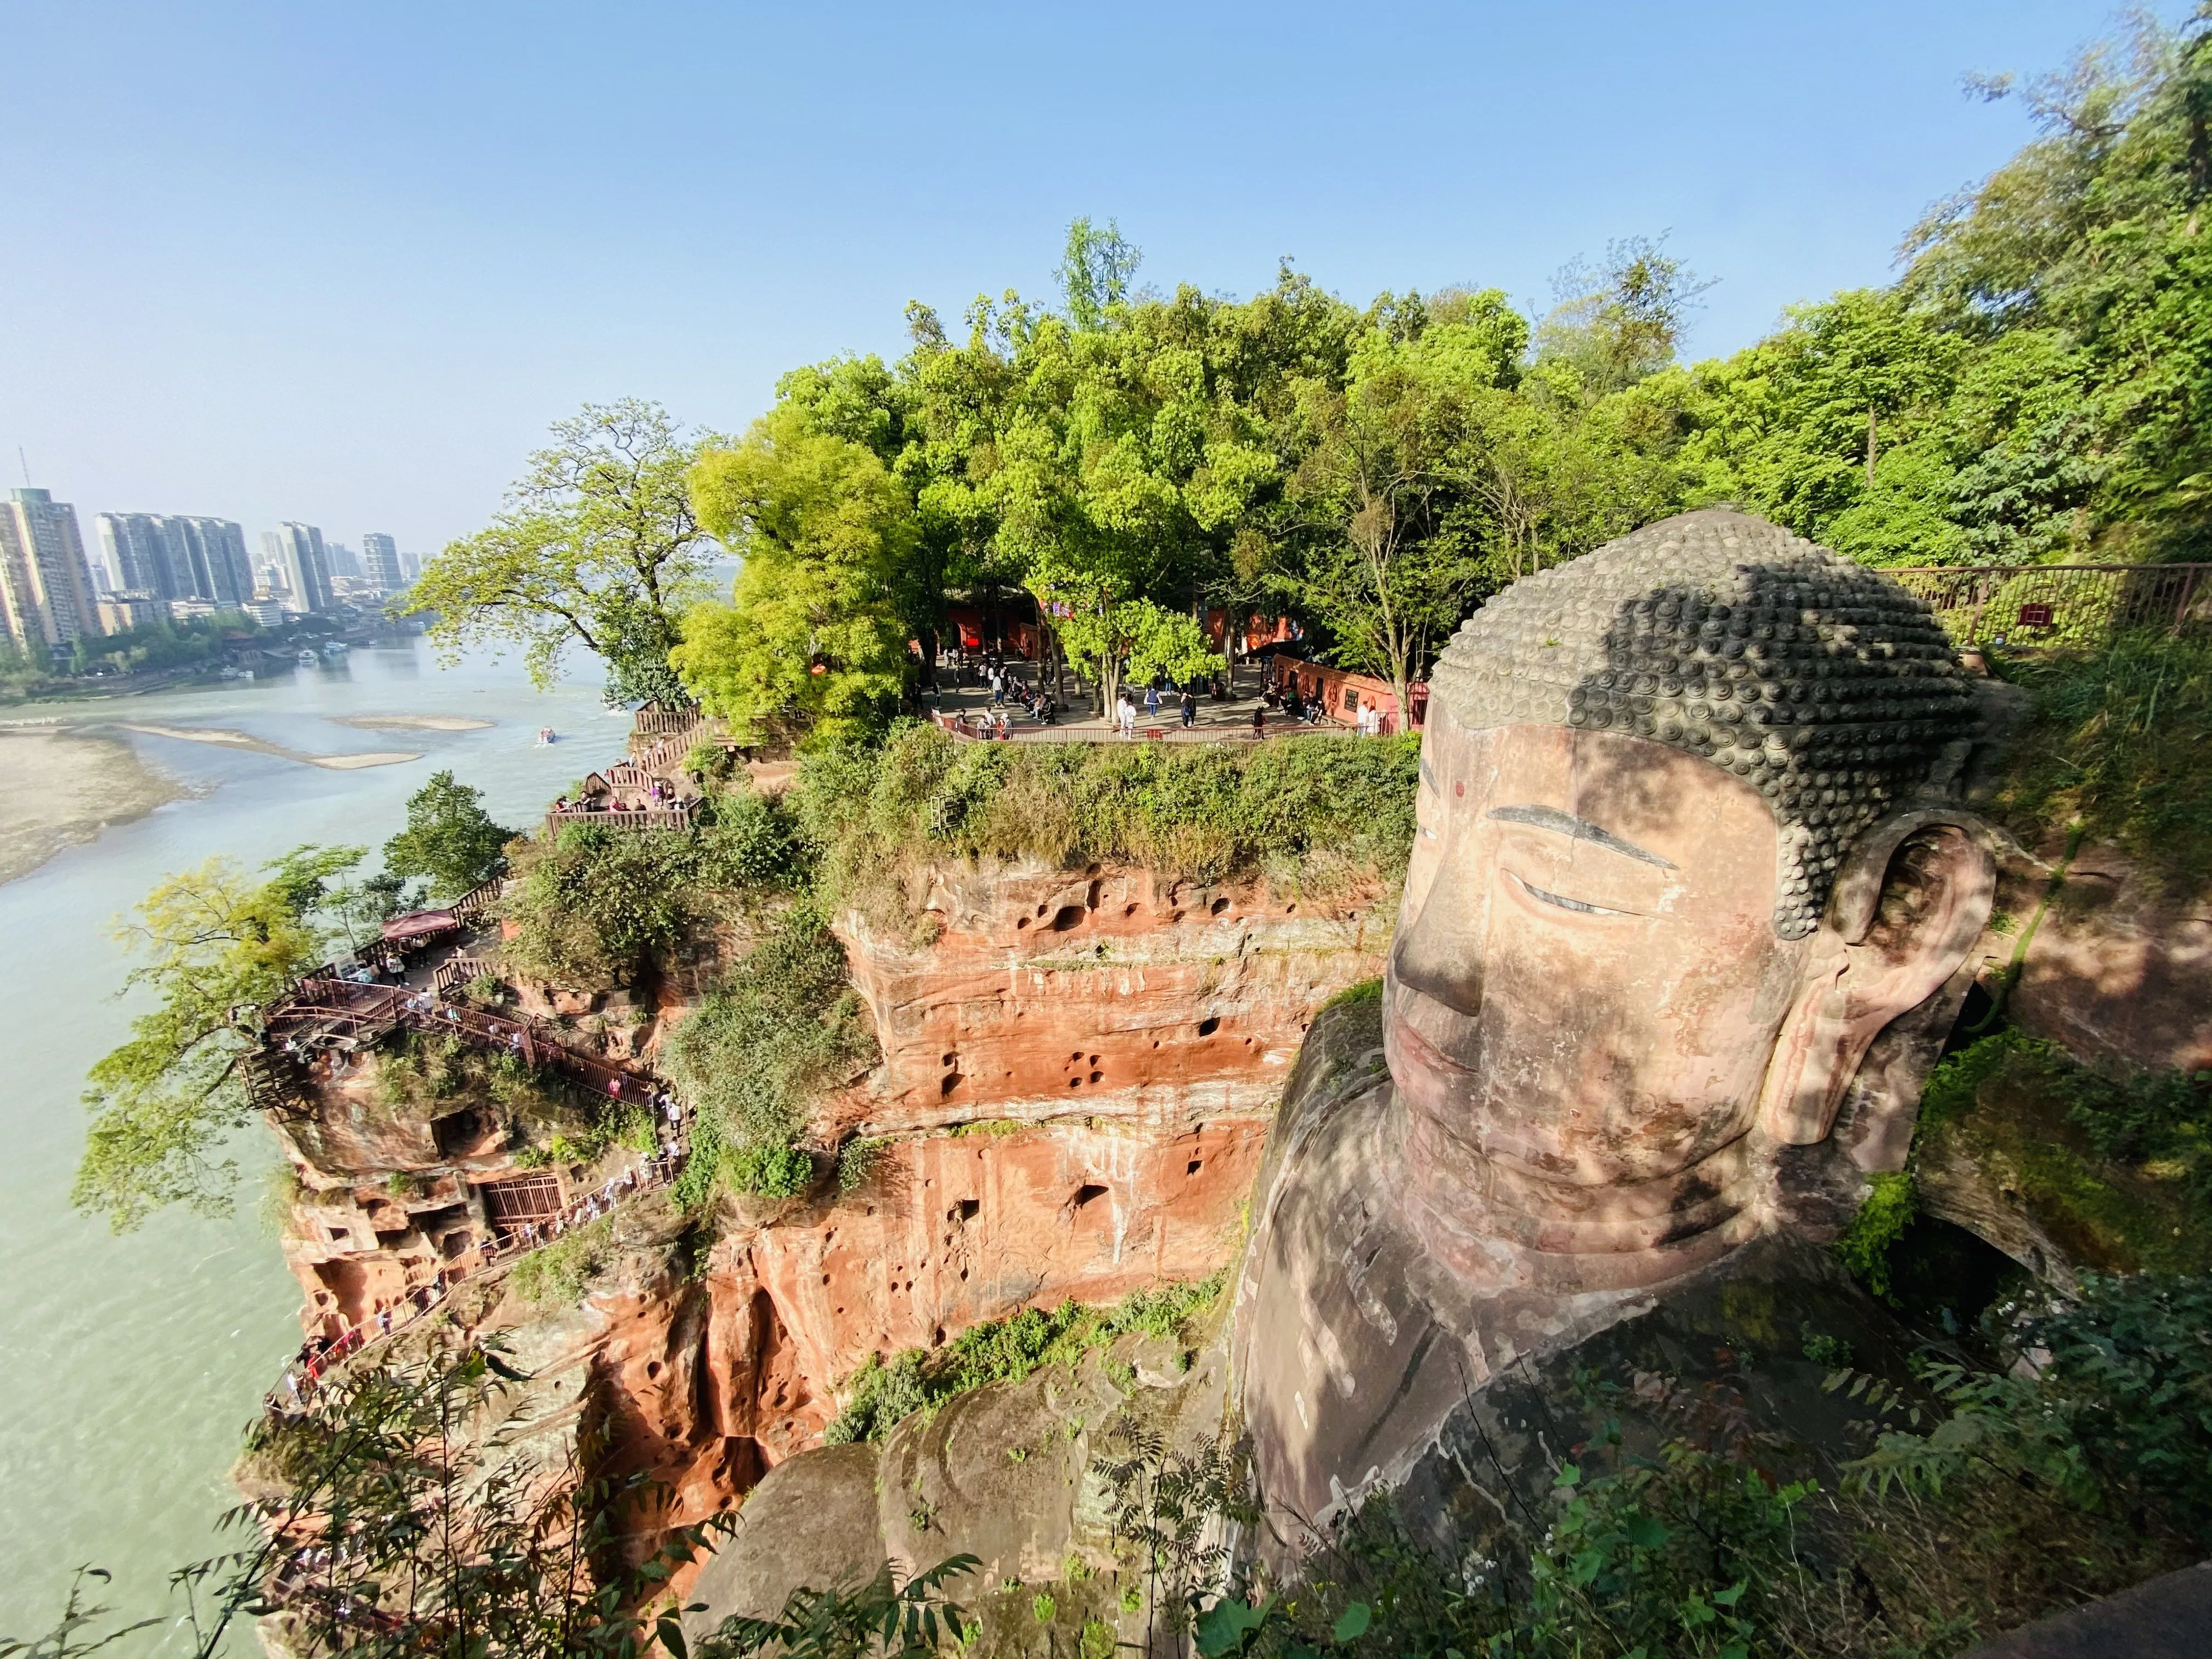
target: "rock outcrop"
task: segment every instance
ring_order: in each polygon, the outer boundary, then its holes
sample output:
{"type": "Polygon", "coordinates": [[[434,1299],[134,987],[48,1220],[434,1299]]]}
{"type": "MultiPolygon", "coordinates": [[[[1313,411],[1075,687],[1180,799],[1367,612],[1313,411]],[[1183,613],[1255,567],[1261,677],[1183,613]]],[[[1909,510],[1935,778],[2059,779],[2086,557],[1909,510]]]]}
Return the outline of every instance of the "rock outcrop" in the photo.
{"type": "MultiPolygon", "coordinates": [[[[936,937],[918,945],[849,915],[839,921],[854,981],[877,1024],[882,1065],[830,1102],[811,1131],[824,1147],[861,1135],[879,1141],[864,1181],[780,1204],[735,1200],[702,1227],[657,1197],[626,1204],[582,1308],[533,1308],[486,1282],[476,1324],[526,1348],[543,1383],[591,1396],[619,1465],[650,1468],[675,1492],[677,1520],[726,1507],[819,1436],[838,1410],[837,1386],[871,1357],[938,1346],[977,1322],[1069,1299],[1099,1304],[1164,1281],[1195,1281],[1219,1270],[1236,1251],[1273,1110],[1307,1027],[1330,996],[1378,972],[1392,896],[1377,882],[1323,898],[1249,882],[1192,886],[1134,868],[950,865],[931,873],[922,921],[936,937]]],[[[547,1127],[473,1094],[440,1103],[435,1117],[386,1103],[373,1060],[323,1086],[318,1114],[284,1128],[304,1188],[286,1248],[316,1321],[360,1322],[449,1267],[473,1267],[522,1182],[544,1184],[552,1202],[599,1184],[627,1154],[616,1146],[592,1168],[517,1158],[547,1127]]],[[[653,1012],[664,1030],[685,1012],[665,998],[653,1012]]],[[[622,1018],[625,1050],[639,1028],[622,1018]]]]}
{"type": "Polygon", "coordinates": [[[865,1133],[896,1133],[994,1116],[1032,1121],[1087,1116],[1165,1127],[1270,1111],[1314,1012],[1339,989],[1378,974],[1395,917],[1395,896],[1376,882],[1326,896],[1275,890],[1264,881],[1194,884],[1126,865],[1067,871],[1032,864],[938,865],[921,884],[921,912],[934,938],[918,946],[851,912],[837,921],[856,983],[872,1013],[884,1060],[866,1095],[847,1108],[865,1133]]]}

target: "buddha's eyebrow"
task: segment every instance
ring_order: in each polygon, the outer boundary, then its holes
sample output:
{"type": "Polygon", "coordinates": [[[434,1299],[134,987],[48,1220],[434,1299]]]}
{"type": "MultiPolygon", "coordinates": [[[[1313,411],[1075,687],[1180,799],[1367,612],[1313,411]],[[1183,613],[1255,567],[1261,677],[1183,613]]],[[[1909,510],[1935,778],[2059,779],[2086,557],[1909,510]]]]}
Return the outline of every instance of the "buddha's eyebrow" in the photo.
{"type": "Polygon", "coordinates": [[[1491,819],[1522,824],[1586,841],[1610,851],[1669,870],[1676,867],[1670,860],[1625,840],[1601,827],[1561,811],[1548,806],[1513,805],[1493,808],[1487,815],[1491,819]]]}
{"type": "Polygon", "coordinates": [[[1424,757],[1418,762],[1418,769],[1420,779],[1432,789],[1440,793],[1440,787],[1437,784],[1427,764],[1424,757]]]}

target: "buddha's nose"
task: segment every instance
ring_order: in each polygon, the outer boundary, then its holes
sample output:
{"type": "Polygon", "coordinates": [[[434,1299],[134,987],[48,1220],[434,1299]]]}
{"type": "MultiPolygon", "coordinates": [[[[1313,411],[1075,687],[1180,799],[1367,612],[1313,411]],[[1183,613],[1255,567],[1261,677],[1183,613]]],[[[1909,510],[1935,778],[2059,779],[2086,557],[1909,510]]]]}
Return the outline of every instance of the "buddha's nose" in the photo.
{"type": "Polygon", "coordinates": [[[1480,1011],[1484,939],[1474,897],[1475,884],[1448,866],[1438,873],[1417,919],[1397,944],[1394,954],[1395,975],[1399,983],[1465,1017],[1474,1018],[1480,1011]]]}

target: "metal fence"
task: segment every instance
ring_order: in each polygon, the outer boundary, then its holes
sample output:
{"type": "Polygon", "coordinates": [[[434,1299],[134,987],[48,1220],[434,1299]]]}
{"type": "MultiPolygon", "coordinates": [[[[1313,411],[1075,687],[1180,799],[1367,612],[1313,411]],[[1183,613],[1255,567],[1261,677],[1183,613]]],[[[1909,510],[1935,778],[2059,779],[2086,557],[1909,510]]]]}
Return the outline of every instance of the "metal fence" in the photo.
{"type": "Polygon", "coordinates": [[[1935,567],[1893,568],[1885,572],[1929,605],[1958,644],[2095,646],[2118,632],[2139,629],[2212,631],[2212,563],[2134,566],[1935,567]]]}

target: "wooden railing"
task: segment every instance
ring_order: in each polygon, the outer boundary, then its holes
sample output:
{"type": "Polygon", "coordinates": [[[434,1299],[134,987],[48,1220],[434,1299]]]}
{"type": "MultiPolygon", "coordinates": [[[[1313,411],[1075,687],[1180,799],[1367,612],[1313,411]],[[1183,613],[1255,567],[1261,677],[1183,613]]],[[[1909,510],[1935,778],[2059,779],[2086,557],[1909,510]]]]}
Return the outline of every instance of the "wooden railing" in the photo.
{"type": "MultiPolygon", "coordinates": [[[[956,738],[969,741],[1007,741],[1034,744],[1079,743],[1112,743],[1124,740],[1111,726],[1015,726],[1002,734],[994,726],[988,733],[980,729],[980,723],[959,715],[935,714],[931,718],[942,729],[956,738]]],[[[1249,743],[1261,738],[1246,724],[1202,724],[1185,728],[1177,724],[1148,723],[1139,720],[1136,740],[1181,744],[1249,743]]],[[[1355,735],[1350,727],[1328,722],[1309,726],[1272,714],[1264,735],[1268,739],[1287,737],[1355,735]]]]}
{"type": "Polygon", "coordinates": [[[447,907],[456,920],[464,923],[472,923],[481,918],[501,897],[507,879],[503,877],[495,877],[474,887],[447,907]]]}
{"type": "Polygon", "coordinates": [[[1889,568],[1886,573],[1927,603],[1958,644],[2097,645],[2120,631],[2150,629],[2171,632],[2212,629],[2212,563],[2156,565],[2056,565],[2019,567],[1935,567],[1889,568]]]}
{"type": "Polygon", "coordinates": [[[440,998],[447,998],[477,978],[492,974],[492,965],[487,958],[457,954],[439,965],[433,975],[432,989],[440,998]]]}
{"type": "Polygon", "coordinates": [[[679,710],[641,708],[634,714],[633,732],[640,737],[687,732],[702,722],[704,717],[696,708],[679,710]]]}
{"type": "Polygon", "coordinates": [[[685,830],[692,827],[696,817],[696,805],[686,805],[640,809],[589,810],[578,808],[549,811],[545,821],[547,836],[555,836],[563,825],[576,823],[613,829],[641,830],[685,830]]]}

